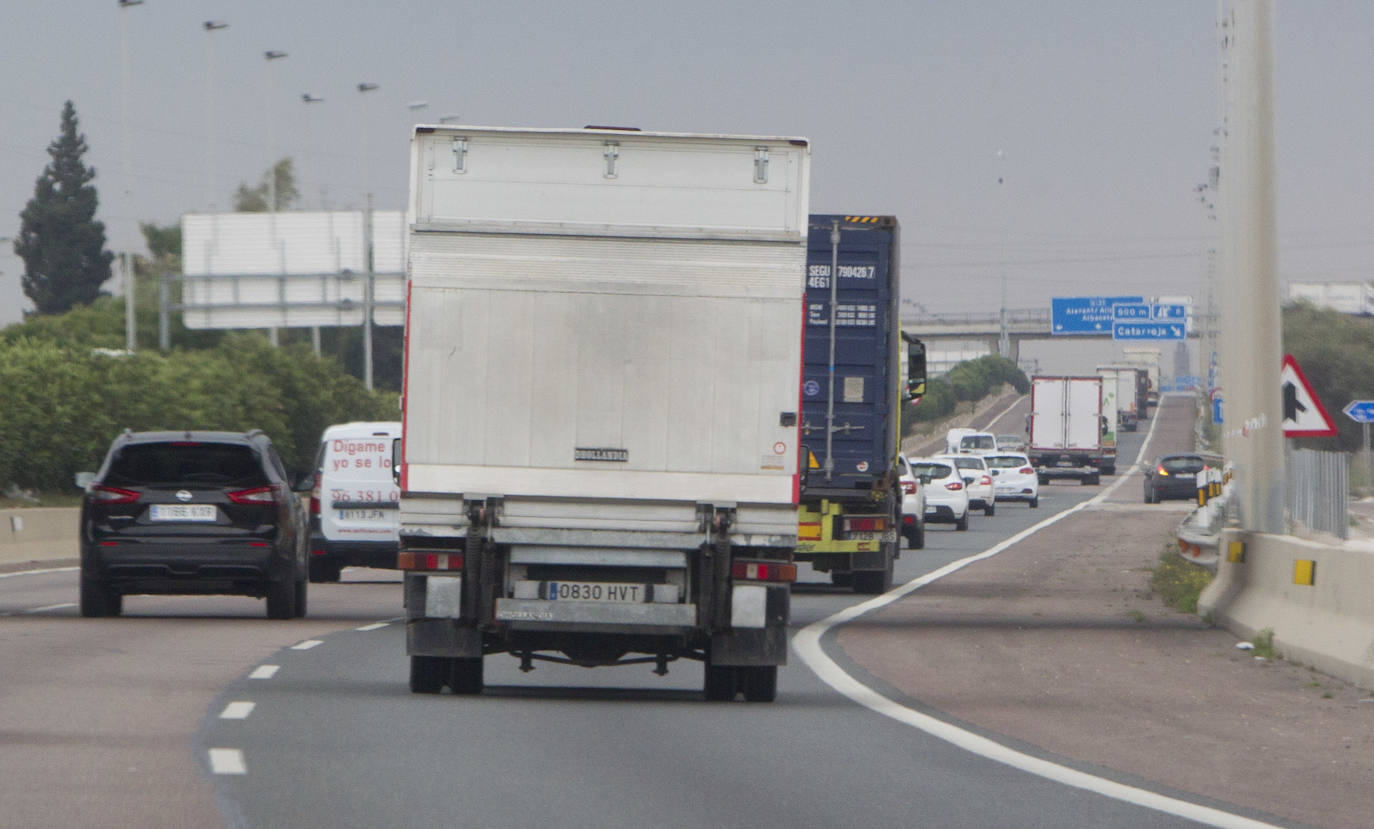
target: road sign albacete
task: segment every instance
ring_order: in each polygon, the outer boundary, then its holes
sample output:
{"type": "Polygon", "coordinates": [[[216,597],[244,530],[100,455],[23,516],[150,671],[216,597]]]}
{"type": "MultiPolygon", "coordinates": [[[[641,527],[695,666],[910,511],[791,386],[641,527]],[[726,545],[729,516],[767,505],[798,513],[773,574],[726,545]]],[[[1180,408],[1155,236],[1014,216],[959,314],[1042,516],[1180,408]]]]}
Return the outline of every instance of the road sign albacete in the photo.
{"type": "Polygon", "coordinates": [[[1284,354],[1280,378],[1282,400],[1283,430],[1285,437],[1333,437],[1337,432],[1333,422],[1323,405],[1316,396],[1294,357],[1290,354],[1284,354]]]}
{"type": "Polygon", "coordinates": [[[1353,421],[1361,423],[1369,423],[1374,422],[1374,400],[1362,400],[1360,401],[1353,401],[1346,406],[1342,411],[1353,421]]]}
{"type": "Polygon", "coordinates": [[[1123,296],[1119,297],[1057,297],[1051,299],[1051,332],[1056,335],[1091,334],[1104,335],[1111,330],[1114,317],[1113,307],[1117,305],[1138,304],[1144,301],[1142,296],[1123,296]]]}

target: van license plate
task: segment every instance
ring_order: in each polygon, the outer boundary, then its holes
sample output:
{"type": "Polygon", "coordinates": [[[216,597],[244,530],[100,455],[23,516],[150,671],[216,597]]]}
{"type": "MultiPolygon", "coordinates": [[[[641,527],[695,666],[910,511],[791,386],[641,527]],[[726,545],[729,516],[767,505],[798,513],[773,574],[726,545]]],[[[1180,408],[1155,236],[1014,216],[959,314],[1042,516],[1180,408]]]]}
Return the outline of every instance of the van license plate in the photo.
{"type": "Polygon", "coordinates": [[[149,518],[153,521],[184,522],[213,522],[217,520],[217,506],[210,504],[197,505],[193,504],[155,504],[150,506],[149,518]]]}
{"type": "Polygon", "coordinates": [[[545,583],[542,593],[545,600],[635,603],[642,603],[646,601],[648,592],[644,584],[565,581],[551,581],[545,583]]]}
{"type": "Polygon", "coordinates": [[[379,521],[384,519],[384,512],[379,509],[345,509],[339,511],[339,520],[344,521],[379,521]]]}

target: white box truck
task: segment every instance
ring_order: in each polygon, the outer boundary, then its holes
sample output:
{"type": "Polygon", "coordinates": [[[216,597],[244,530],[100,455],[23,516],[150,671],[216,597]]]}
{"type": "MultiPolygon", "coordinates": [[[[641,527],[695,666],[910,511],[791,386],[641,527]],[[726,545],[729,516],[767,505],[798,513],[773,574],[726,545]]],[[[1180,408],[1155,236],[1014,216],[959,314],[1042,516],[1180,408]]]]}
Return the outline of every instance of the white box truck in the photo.
{"type": "Polygon", "coordinates": [[[528,671],[538,659],[590,667],[640,662],[666,674],[669,661],[702,660],[706,698],[772,701],[786,652],[790,584],[796,573],[799,419],[810,150],[805,139],[641,132],[610,129],[512,129],[417,125],[412,138],[408,288],[400,478],[401,547],[411,691],[480,693],[485,655],[509,653],[528,671]]]}
{"type": "Polygon", "coordinates": [[[1028,454],[1042,485],[1055,477],[1077,477],[1083,485],[1099,484],[1103,456],[1102,377],[1093,376],[1034,376],[1031,380],[1031,412],[1029,416],[1029,445],[1028,454]]]}

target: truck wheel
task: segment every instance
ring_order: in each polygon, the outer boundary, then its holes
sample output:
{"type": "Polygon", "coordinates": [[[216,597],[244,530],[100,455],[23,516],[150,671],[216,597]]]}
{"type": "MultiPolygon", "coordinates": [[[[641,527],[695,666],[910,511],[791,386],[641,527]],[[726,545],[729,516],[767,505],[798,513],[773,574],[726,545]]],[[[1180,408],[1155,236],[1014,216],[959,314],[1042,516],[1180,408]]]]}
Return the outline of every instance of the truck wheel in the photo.
{"type": "Polygon", "coordinates": [[[852,585],[852,573],[847,572],[831,571],[830,578],[832,584],[839,587],[848,587],[852,585]]]}
{"type": "Polygon", "coordinates": [[[721,702],[733,701],[737,693],[738,675],[738,669],[734,666],[713,665],[708,659],[705,664],[704,690],[706,701],[721,702]]]}
{"type": "Polygon", "coordinates": [[[467,695],[481,694],[484,686],[483,661],[482,657],[461,657],[449,659],[449,684],[454,694],[467,695]]]}
{"type": "Polygon", "coordinates": [[[301,618],[305,617],[307,610],[307,580],[302,579],[294,582],[294,617],[301,618]]]}
{"type": "Polygon", "coordinates": [[[1098,473],[1094,473],[1089,475],[1084,476],[1081,480],[1082,485],[1097,485],[1100,479],[1098,473]]]}
{"type": "Polygon", "coordinates": [[[342,565],[336,561],[321,557],[312,557],[309,561],[309,582],[339,582],[341,575],[342,565]]]}
{"type": "Polygon", "coordinates": [[[281,580],[267,583],[266,610],[268,618],[277,620],[294,618],[296,614],[295,607],[295,580],[281,580]]]}
{"type": "Polygon", "coordinates": [[[891,589],[893,582],[893,574],[894,564],[892,555],[888,555],[884,570],[875,571],[858,571],[853,573],[853,589],[856,594],[875,595],[884,593],[891,589]]]}
{"type": "Polygon", "coordinates": [[[122,596],[98,581],[81,578],[80,583],[80,611],[82,616],[90,618],[113,616],[118,616],[122,611],[122,596]]]}
{"type": "Polygon", "coordinates": [[[956,522],[955,526],[957,531],[965,531],[969,528],[968,511],[966,511],[956,522]]]}
{"type": "Polygon", "coordinates": [[[412,693],[423,694],[435,694],[439,693],[445,682],[448,666],[447,661],[444,657],[422,656],[410,656],[410,667],[409,686],[412,693]]]}
{"type": "Polygon", "coordinates": [[[743,673],[744,697],[747,702],[772,702],[776,699],[777,683],[777,666],[752,666],[740,669],[743,673]]]}
{"type": "Polygon", "coordinates": [[[1040,485],[1048,485],[1049,481],[1048,477],[1042,476],[1038,476],[1037,480],[1040,485]]]}

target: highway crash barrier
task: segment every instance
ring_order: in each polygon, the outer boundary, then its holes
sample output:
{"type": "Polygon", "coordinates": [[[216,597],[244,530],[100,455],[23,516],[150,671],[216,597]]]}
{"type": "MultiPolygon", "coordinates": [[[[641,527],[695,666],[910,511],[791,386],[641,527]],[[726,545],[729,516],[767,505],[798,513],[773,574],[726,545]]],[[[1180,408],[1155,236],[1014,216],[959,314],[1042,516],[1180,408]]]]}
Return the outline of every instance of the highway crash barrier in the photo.
{"type": "Polygon", "coordinates": [[[1226,551],[1217,564],[1217,576],[1201,595],[1198,608],[1238,636],[1251,638],[1266,628],[1272,630],[1274,648],[1284,658],[1307,665],[1367,689],[1374,689],[1374,543],[1349,541],[1339,544],[1225,528],[1219,533],[1219,548],[1226,551]]]}
{"type": "Polygon", "coordinates": [[[1230,494],[1229,482],[1231,478],[1230,466],[1215,458],[1208,458],[1208,466],[1199,477],[1197,495],[1198,507],[1180,523],[1176,531],[1180,554],[1186,560],[1215,571],[1218,567],[1220,544],[1220,532],[1225,520],[1230,494]]]}
{"type": "Polygon", "coordinates": [[[0,510],[0,566],[27,563],[48,563],[76,561],[79,557],[78,538],[79,507],[35,507],[0,510]]]}

